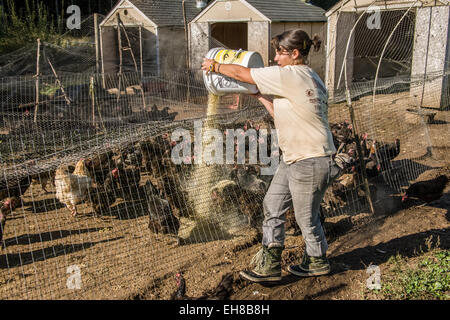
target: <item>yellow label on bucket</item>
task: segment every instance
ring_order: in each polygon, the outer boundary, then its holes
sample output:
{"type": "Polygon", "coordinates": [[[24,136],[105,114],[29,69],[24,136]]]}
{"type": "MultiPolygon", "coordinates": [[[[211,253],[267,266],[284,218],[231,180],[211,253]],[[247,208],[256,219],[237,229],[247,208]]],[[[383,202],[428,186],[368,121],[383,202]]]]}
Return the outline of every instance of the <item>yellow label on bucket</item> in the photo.
{"type": "Polygon", "coordinates": [[[215,61],[226,64],[242,64],[245,56],[248,52],[249,51],[242,51],[228,50],[224,49],[226,50],[220,50],[215,56],[215,61]]]}

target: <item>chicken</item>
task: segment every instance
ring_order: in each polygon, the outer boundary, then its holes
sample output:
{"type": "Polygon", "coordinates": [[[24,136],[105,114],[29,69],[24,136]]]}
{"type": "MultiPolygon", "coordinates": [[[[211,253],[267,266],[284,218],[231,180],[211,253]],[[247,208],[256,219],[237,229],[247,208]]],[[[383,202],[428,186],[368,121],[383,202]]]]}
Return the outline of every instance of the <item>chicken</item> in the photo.
{"type": "Polygon", "coordinates": [[[220,208],[223,209],[227,208],[228,206],[238,202],[239,194],[240,196],[241,191],[237,183],[231,180],[220,180],[211,190],[211,198],[214,204],[220,208]]]}
{"type": "Polygon", "coordinates": [[[249,225],[259,231],[263,218],[264,218],[263,213],[263,200],[266,192],[262,191],[242,190],[238,197],[238,201],[240,210],[243,214],[247,216],[248,222],[249,225]]]}
{"type": "Polygon", "coordinates": [[[0,238],[1,248],[3,248],[3,243],[2,241],[6,223],[7,215],[16,208],[17,205],[20,201],[20,199],[16,197],[9,197],[11,198],[6,198],[4,201],[0,202],[0,238]]]}
{"type": "Polygon", "coordinates": [[[253,166],[247,166],[243,167],[236,167],[231,171],[230,176],[231,180],[235,181],[242,189],[257,192],[265,192],[268,187],[266,183],[262,180],[258,178],[258,173],[257,169],[253,166]]]}
{"type": "Polygon", "coordinates": [[[339,147],[343,142],[344,144],[351,143],[353,140],[353,128],[349,121],[345,120],[343,123],[339,123],[335,124],[334,123],[330,123],[330,127],[332,134],[334,143],[336,148],[340,148],[339,147]]]}
{"type": "Polygon", "coordinates": [[[370,154],[371,157],[375,156],[375,158],[380,166],[382,171],[386,170],[389,162],[398,156],[400,152],[400,140],[396,138],[394,143],[387,144],[379,146],[377,141],[375,139],[371,147],[370,154]]]}
{"type": "Polygon", "coordinates": [[[111,171],[113,179],[116,184],[118,188],[118,196],[122,198],[127,201],[139,200],[139,185],[141,177],[140,169],[132,166],[127,167],[119,166],[119,168],[115,168],[111,171]]]}
{"type": "Polygon", "coordinates": [[[153,174],[157,174],[160,170],[160,159],[166,157],[170,157],[171,145],[168,134],[163,134],[163,135],[151,138],[140,142],[140,145],[142,157],[142,161],[145,168],[149,173],[153,174]]]}
{"type": "Polygon", "coordinates": [[[97,187],[89,189],[89,200],[95,214],[99,217],[104,212],[116,201],[117,195],[117,187],[111,172],[104,181],[102,185],[97,185],[97,187]]]}
{"type": "Polygon", "coordinates": [[[113,168],[116,166],[113,159],[114,153],[113,151],[107,151],[109,152],[102,153],[93,157],[86,159],[85,164],[89,171],[90,175],[95,183],[100,185],[103,184],[106,177],[111,170],[113,168]]]}
{"type": "Polygon", "coordinates": [[[73,216],[78,214],[76,207],[76,205],[82,203],[88,195],[88,191],[92,186],[92,179],[89,175],[89,172],[85,164],[85,159],[80,159],[77,163],[73,172],[74,173],[70,173],[69,166],[65,165],[61,166],[56,170],[55,177],[56,198],[61,202],[67,206],[73,216]]]}
{"type": "Polygon", "coordinates": [[[14,178],[7,180],[6,181],[3,177],[0,181],[0,200],[10,197],[20,197],[24,194],[31,184],[32,180],[31,176],[26,176],[19,179],[20,178],[14,178]]]}
{"type": "Polygon", "coordinates": [[[174,215],[172,211],[168,201],[159,197],[159,196],[151,194],[147,196],[147,200],[149,215],[149,221],[148,228],[153,232],[157,234],[159,233],[175,235],[177,238],[179,244],[181,239],[178,236],[178,231],[180,227],[180,222],[178,218],[174,215]]]}
{"type": "Polygon", "coordinates": [[[46,187],[49,181],[51,182],[54,187],[55,187],[55,180],[54,182],[55,176],[55,170],[51,170],[51,171],[44,172],[32,175],[31,174],[32,183],[38,183],[40,184],[42,189],[45,193],[49,193],[46,189],[46,187]]]}
{"type": "Polygon", "coordinates": [[[448,177],[445,175],[441,175],[436,178],[429,180],[417,182],[411,185],[406,191],[402,198],[402,202],[406,201],[410,197],[415,197],[420,199],[427,203],[439,199],[442,195],[445,188],[448,182],[448,177]]]}
{"type": "Polygon", "coordinates": [[[233,292],[233,284],[234,280],[233,273],[228,273],[222,276],[221,280],[217,287],[204,293],[199,297],[197,298],[186,296],[186,282],[181,272],[178,272],[175,276],[176,283],[177,287],[176,291],[171,295],[170,300],[228,300],[233,292]]]}
{"type": "Polygon", "coordinates": [[[178,209],[179,216],[184,217],[192,217],[194,213],[194,206],[189,197],[187,193],[182,187],[182,182],[180,179],[178,174],[173,170],[166,170],[162,175],[156,178],[157,187],[161,192],[165,199],[167,199],[174,209],[178,209]]]}

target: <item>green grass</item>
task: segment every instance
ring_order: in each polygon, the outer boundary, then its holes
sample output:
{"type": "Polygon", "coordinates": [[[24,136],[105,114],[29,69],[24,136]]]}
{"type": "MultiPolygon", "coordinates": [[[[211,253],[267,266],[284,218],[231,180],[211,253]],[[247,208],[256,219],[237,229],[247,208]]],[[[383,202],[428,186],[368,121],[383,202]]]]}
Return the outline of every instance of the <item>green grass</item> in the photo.
{"type": "Polygon", "coordinates": [[[400,255],[392,256],[387,263],[388,269],[381,273],[381,289],[368,292],[367,288],[364,294],[368,294],[367,298],[398,300],[446,300],[450,299],[450,250],[435,249],[417,258],[405,258],[400,255]]]}

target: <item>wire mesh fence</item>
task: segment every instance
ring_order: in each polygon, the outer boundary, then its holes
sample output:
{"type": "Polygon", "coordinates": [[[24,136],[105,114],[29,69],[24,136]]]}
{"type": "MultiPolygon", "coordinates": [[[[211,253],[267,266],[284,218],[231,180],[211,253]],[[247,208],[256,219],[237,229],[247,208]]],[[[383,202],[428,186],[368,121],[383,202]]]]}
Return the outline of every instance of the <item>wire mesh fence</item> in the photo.
{"type": "MultiPolygon", "coordinates": [[[[6,218],[2,226],[3,250],[0,258],[2,288],[1,298],[47,299],[75,297],[86,299],[105,297],[121,297],[124,293],[139,291],[143,285],[201,259],[203,255],[214,255],[223,250],[224,244],[242,242],[260,229],[262,218],[262,201],[272,175],[261,175],[262,164],[249,164],[253,140],[257,140],[258,153],[267,148],[273,162],[279,161],[275,143],[260,144],[265,129],[270,134],[273,124],[262,106],[250,97],[226,96],[222,98],[215,115],[207,117],[208,94],[202,83],[201,72],[185,71],[160,76],[145,74],[143,78],[136,74],[94,76],[82,75],[60,76],[68,102],[52,76],[40,78],[41,83],[52,85],[54,94],[41,96],[39,108],[34,107],[32,95],[35,79],[2,78],[1,91],[7,93],[2,103],[1,168],[2,213],[6,218]],[[226,129],[239,136],[240,128],[245,137],[246,164],[236,164],[239,152],[232,141],[233,163],[196,164],[199,140],[198,130],[207,126],[224,134],[220,143],[224,158],[227,148],[226,129]],[[182,151],[180,164],[174,164],[172,150],[182,151]],[[9,96],[14,86],[16,96],[9,96]],[[77,275],[82,275],[78,284],[77,275]]],[[[353,128],[347,102],[330,102],[329,119],[337,147],[354,157],[352,165],[329,189],[322,204],[322,214],[326,218],[370,212],[357,155],[353,131],[360,135],[368,174],[371,199],[376,204],[385,202],[429,168],[418,161],[436,146],[429,134],[426,116],[408,111],[418,104],[409,91],[390,92],[396,81],[377,93],[376,103],[372,104],[372,96],[361,97],[360,92],[370,92],[370,82],[365,89],[360,83],[351,91],[359,93],[353,100],[356,127],[353,128]],[[375,167],[368,165],[370,159],[377,163],[375,167]],[[397,151],[396,138],[400,141],[397,151]]],[[[434,152],[436,160],[444,155],[434,152]]],[[[409,82],[409,87],[419,84],[409,82]]]]}
{"type": "MultiPolygon", "coordinates": [[[[100,299],[134,297],[145,291],[147,297],[158,299],[170,296],[162,282],[179,270],[195,266],[195,274],[206,275],[217,264],[232,264],[232,252],[251,247],[260,240],[264,196],[273,176],[273,168],[279,163],[282,153],[278,148],[273,121],[256,99],[245,95],[223,95],[216,106],[208,95],[200,71],[182,70],[158,74],[148,73],[95,74],[91,69],[84,73],[74,73],[73,67],[95,67],[91,52],[76,60],[74,51],[44,43],[43,55],[48,75],[0,77],[0,167],[2,174],[0,180],[1,210],[0,299],[100,299]],[[50,63],[58,66],[55,73],[51,70],[50,63]]],[[[341,14],[335,47],[329,51],[338,51],[333,78],[341,83],[330,90],[328,117],[336,148],[350,159],[345,171],[329,188],[321,205],[321,216],[326,221],[339,217],[371,213],[371,203],[376,210],[388,209],[412,182],[428,170],[448,166],[449,117],[445,106],[449,105],[448,68],[420,73],[413,71],[412,34],[415,27],[413,13],[387,12],[381,17],[389,25],[370,39],[357,22],[359,16],[341,14]],[[349,33],[356,25],[354,43],[349,33]],[[383,55],[382,46],[387,43],[387,54],[383,55]],[[439,105],[433,110],[426,105],[439,105]],[[397,32],[407,33],[403,39],[397,32]]],[[[286,230],[291,235],[299,235],[293,212],[288,212],[286,230]]]]}

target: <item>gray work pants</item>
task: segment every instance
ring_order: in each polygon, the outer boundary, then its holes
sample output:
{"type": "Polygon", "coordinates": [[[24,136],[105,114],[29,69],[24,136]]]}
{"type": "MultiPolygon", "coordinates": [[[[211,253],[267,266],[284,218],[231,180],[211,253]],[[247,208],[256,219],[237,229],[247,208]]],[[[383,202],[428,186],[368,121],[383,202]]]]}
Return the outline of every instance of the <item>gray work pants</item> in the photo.
{"type": "Polygon", "coordinates": [[[336,165],[331,156],[326,156],[306,159],[290,164],[281,161],[279,166],[272,180],[263,202],[264,211],[263,234],[262,244],[266,246],[272,243],[280,244],[284,245],[285,235],[285,214],[293,204],[296,220],[300,228],[306,244],[306,251],[309,256],[316,257],[322,256],[326,253],[328,246],[320,220],[320,204],[327,188],[340,173],[341,169],[336,165]]]}

